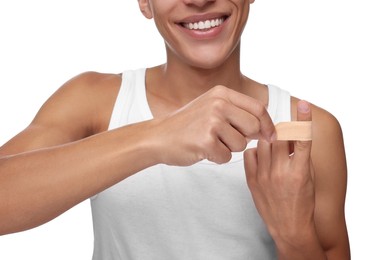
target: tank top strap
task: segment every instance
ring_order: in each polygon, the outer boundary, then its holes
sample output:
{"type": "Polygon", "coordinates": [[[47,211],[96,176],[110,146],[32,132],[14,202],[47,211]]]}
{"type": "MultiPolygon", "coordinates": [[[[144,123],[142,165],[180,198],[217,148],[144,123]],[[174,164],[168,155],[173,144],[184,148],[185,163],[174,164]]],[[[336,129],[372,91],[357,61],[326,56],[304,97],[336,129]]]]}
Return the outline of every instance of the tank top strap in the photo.
{"type": "Polygon", "coordinates": [[[147,101],[145,85],[145,75],[146,69],[142,68],[140,69],[123,71],[122,76],[122,81],[117,97],[112,114],[109,126],[109,129],[112,129],[120,127],[130,123],[135,123],[151,119],[152,115],[147,101]]]}

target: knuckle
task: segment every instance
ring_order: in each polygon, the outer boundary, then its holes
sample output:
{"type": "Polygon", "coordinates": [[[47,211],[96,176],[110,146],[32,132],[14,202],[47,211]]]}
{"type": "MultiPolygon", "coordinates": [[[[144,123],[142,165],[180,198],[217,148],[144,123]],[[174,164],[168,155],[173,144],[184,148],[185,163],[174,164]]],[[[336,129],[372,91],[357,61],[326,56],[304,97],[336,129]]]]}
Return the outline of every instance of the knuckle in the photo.
{"type": "Polygon", "coordinates": [[[306,179],[303,174],[295,173],[292,178],[292,179],[290,183],[291,187],[297,190],[301,189],[306,183],[306,179]]]}
{"type": "Polygon", "coordinates": [[[211,108],[212,110],[217,112],[219,113],[225,110],[227,105],[227,101],[221,98],[216,98],[212,101],[211,106],[211,108]]]}
{"type": "Polygon", "coordinates": [[[215,146],[216,145],[216,141],[213,133],[210,132],[205,135],[205,136],[198,144],[200,148],[200,149],[204,150],[205,149],[207,150],[215,146]]]}
{"type": "Polygon", "coordinates": [[[264,116],[267,112],[267,110],[263,104],[259,102],[256,102],[255,105],[254,105],[257,112],[257,116],[260,118],[264,116]]]}
{"type": "Polygon", "coordinates": [[[254,120],[251,122],[252,132],[251,134],[255,134],[260,132],[261,128],[261,124],[259,120],[254,120]]]}
{"type": "Polygon", "coordinates": [[[227,87],[226,87],[222,85],[218,85],[214,87],[213,86],[212,92],[214,95],[219,96],[224,96],[226,95],[228,90],[227,87]]]}
{"type": "Polygon", "coordinates": [[[206,131],[206,135],[209,136],[210,139],[214,139],[214,141],[216,137],[220,131],[221,127],[221,122],[218,118],[214,117],[210,117],[208,121],[207,120],[207,125],[204,126],[204,127],[206,131]]]}
{"type": "Polygon", "coordinates": [[[268,113],[267,109],[262,102],[255,100],[255,101],[251,103],[251,110],[253,110],[256,117],[260,119],[261,118],[266,114],[268,113]]]}

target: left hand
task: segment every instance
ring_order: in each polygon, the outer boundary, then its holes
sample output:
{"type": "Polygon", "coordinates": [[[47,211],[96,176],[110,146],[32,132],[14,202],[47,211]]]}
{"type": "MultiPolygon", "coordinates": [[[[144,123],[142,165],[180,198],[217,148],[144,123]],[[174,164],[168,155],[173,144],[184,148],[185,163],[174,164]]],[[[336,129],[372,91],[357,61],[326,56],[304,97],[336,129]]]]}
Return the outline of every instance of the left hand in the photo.
{"type": "MultiPolygon", "coordinates": [[[[257,148],[246,150],[244,157],[247,182],[257,209],[266,224],[271,235],[277,244],[279,240],[295,244],[297,241],[297,237],[301,239],[304,234],[312,234],[314,227],[314,209],[315,203],[314,178],[314,173],[310,157],[311,149],[311,141],[293,141],[294,153],[290,154],[290,141],[277,141],[270,143],[265,141],[259,140],[257,148]]],[[[310,121],[312,116],[309,103],[302,101],[298,101],[298,121],[310,121]]]]}

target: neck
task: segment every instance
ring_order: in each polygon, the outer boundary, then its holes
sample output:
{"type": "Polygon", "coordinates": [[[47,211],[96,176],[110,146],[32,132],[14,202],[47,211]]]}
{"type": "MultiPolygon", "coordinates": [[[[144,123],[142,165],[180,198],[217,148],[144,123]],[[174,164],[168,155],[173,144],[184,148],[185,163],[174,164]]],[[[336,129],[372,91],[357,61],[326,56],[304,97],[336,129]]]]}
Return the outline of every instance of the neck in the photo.
{"type": "Polygon", "coordinates": [[[166,98],[170,97],[181,105],[184,105],[207,91],[217,85],[223,85],[237,91],[241,92],[245,82],[245,77],[241,74],[240,67],[240,60],[239,45],[228,59],[219,66],[209,69],[198,68],[184,63],[173,55],[168,53],[167,63],[151,69],[149,75],[150,80],[147,81],[147,86],[150,91],[163,95],[165,93],[166,98]]]}

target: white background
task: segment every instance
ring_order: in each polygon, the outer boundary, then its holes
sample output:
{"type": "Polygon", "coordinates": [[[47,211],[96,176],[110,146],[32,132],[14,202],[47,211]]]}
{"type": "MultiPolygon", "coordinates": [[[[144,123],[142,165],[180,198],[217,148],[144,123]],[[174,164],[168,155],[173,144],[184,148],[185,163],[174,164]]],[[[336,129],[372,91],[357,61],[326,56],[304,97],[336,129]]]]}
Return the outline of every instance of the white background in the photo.
{"type": "MultiPolygon", "coordinates": [[[[349,182],[346,205],[346,212],[353,259],[390,259],[389,249],[390,215],[389,210],[390,186],[388,125],[390,108],[387,93],[390,86],[390,9],[386,0],[330,0],[326,1],[300,0],[259,0],[252,5],[251,15],[242,41],[242,71],[260,82],[274,84],[289,90],[291,94],[310,101],[325,108],[338,118],[343,128],[349,168],[349,182]]],[[[136,0],[73,0],[61,1],[37,0],[33,1],[21,0],[7,1],[1,0],[0,8],[0,143],[4,143],[28,124],[42,104],[57,88],[70,78],[84,71],[119,72],[123,70],[155,65],[164,62],[164,47],[152,21],[146,20],[139,12],[136,0]]],[[[89,204],[87,200],[49,223],[29,231],[0,237],[0,259],[90,259],[93,247],[93,235],[89,204]]]]}

